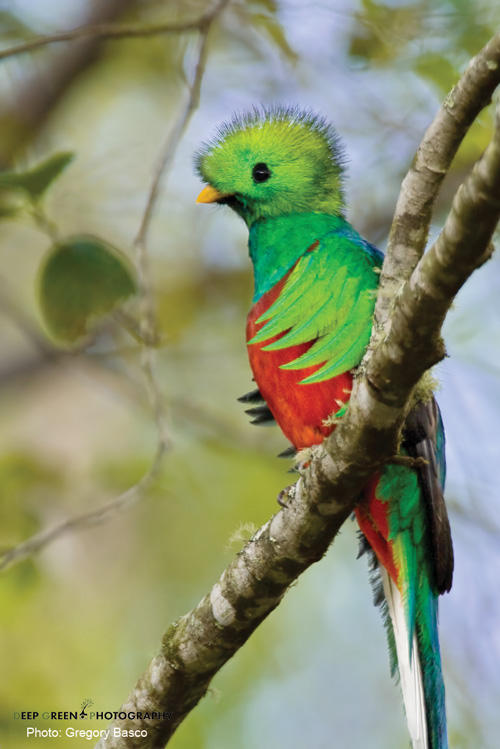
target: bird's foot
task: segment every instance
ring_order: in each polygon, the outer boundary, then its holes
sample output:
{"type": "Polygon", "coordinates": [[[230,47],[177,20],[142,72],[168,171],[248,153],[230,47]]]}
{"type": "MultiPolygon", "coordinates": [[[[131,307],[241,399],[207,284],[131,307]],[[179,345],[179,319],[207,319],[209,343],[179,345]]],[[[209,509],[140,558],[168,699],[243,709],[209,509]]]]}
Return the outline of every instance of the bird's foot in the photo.
{"type": "Polygon", "coordinates": [[[278,495],[277,498],[277,502],[282,508],[287,508],[291,499],[295,496],[295,486],[294,484],[284,488],[278,495]]]}

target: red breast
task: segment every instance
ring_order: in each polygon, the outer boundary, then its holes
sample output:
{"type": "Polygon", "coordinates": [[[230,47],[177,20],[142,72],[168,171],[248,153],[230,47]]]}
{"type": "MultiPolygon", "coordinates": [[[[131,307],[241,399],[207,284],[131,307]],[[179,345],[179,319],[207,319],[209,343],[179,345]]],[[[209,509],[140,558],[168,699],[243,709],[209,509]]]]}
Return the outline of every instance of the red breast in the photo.
{"type": "MultiPolygon", "coordinates": [[[[316,340],[274,351],[262,351],[264,347],[282,337],[287,330],[264,342],[248,345],[248,353],[251,367],[258,387],[284,434],[298,449],[320,443],[333,430],[333,426],[325,426],[324,421],[347,401],[352,387],[352,376],[349,371],[324,382],[301,385],[300,381],[320,370],[321,364],[297,370],[282,370],[280,366],[296,359],[307,351],[316,340]]],[[[291,271],[254,304],[247,318],[246,337],[249,342],[265,323],[257,324],[257,320],[276,300],[291,271]]]]}

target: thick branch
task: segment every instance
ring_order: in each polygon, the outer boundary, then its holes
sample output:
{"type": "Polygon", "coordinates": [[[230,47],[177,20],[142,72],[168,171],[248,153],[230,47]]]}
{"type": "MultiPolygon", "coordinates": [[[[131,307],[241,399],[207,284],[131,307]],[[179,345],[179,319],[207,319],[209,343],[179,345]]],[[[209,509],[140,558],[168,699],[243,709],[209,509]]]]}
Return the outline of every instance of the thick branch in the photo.
{"type": "Polygon", "coordinates": [[[390,233],[386,260],[381,277],[381,286],[384,290],[377,300],[375,319],[379,328],[386,327],[392,301],[410,275],[424,252],[436,197],[445,176],[457,151],[469,128],[483,108],[489,104],[494,90],[500,83],[500,33],[498,33],[490,41],[471,61],[461,78],[446,98],[420,144],[413,163],[402,184],[390,233]]]}
{"type": "Polygon", "coordinates": [[[455,196],[449,216],[437,240],[420,261],[404,289],[392,316],[392,335],[377,348],[368,364],[367,380],[377,392],[377,398],[388,405],[401,405],[406,401],[408,391],[417,383],[422,371],[434,365],[446,355],[439,331],[453,299],[472,272],[489,258],[493,250],[491,239],[500,215],[500,105],[496,113],[496,126],[492,141],[455,196]],[[420,364],[416,370],[412,364],[415,360],[420,364]]]}
{"type": "Polygon", "coordinates": [[[162,747],[183,719],[205,693],[214,674],[238,650],[264,618],[277,606],[290,584],[310,565],[322,557],[343,522],[352,510],[364,484],[396,451],[399,433],[414,386],[434,358],[443,353],[438,345],[442,320],[460,286],[488,254],[491,234],[500,214],[500,202],[497,197],[500,180],[499,132],[497,128],[493,141],[455,199],[451,214],[439,239],[414,272],[403,296],[395,302],[393,314],[394,323],[384,344],[369,361],[367,375],[357,378],[348,410],[338,427],[323,445],[313,450],[310,464],[297,483],[286,492],[287,506],[262,527],[235,558],[212,589],[193,610],[173,624],[165,635],[162,648],[134,689],[122,709],[124,717],[118,717],[110,730],[146,730],[147,738],[123,738],[112,735],[98,743],[99,749],[123,749],[127,747],[162,747]],[[165,720],[137,718],[137,713],[168,713],[165,720]],[[474,220],[479,217],[485,228],[478,231],[474,220]],[[428,348],[433,352],[427,358],[422,355],[428,348]]]}

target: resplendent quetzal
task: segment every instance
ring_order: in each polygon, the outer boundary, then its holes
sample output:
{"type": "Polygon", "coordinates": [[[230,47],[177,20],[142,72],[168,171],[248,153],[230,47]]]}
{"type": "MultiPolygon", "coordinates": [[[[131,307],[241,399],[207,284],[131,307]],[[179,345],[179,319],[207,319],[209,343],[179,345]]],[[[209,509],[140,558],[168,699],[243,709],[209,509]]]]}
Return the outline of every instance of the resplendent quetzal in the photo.
{"type": "MultiPolygon", "coordinates": [[[[332,127],[310,111],[276,107],[239,116],[220,127],[214,139],[203,145],[196,158],[197,170],[206,185],[197,202],[227,204],[243,219],[249,228],[249,252],[254,268],[255,291],[247,322],[247,344],[250,363],[258,389],[242,399],[256,407],[249,410],[257,422],[274,418],[296,450],[320,443],[336,426],[331,414],[341,418],[350,397],[354,369],[359,365],[369,341],[382,254],[358,234],[344,218],[343,159],[338,137],[332,127]]],[[[432,396],[416,402],[405,425],[401,452],[412,457],[422,456],[426,462],[418,470],[401,464],[388,464],[368,482],[355,512],[363,536],[362,545],[370,551],[380,575],[378,596],[390,616],[386,616],[393,671],[398,667],[408,726],[414,749],[444,749],[448,746],[443,682],[438,635],[438,595],[451,589],[453,557],[450,529],[442,492],[445,478],[444,433],[438,408],[432,396]]]]}

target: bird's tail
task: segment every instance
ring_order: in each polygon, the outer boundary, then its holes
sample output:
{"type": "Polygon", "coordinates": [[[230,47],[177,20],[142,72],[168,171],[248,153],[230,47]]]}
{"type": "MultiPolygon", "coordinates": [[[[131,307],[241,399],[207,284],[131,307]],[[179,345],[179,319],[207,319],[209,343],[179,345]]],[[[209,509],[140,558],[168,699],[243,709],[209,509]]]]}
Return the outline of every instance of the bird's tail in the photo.
{"type": "Polygon", "coordinates": [[[413,749],[448,749],[444,690],[438,634],[438,599],[439,589],[436,584],[434,556],[430,542],[429,524],[423,505],[423,496],[416,474],[404,466],[388,465],[381,474],[374,476],[366,488],[368,503],[357,505],[356,514],[363,536],[363,550],[370,549],[373,561],[372,583],[374,588],[375,602],[381,605],[386,626],[393,674],[399,674],[405,709],[413,749]]]}
{"type": "Polygon", "coordinates": [[[410,413],[404,427],[401,455],[420,461],[416,469],[389,462],[380,473],[374,475],[365,488],[365,500],[355,510],[363,536],[363,548],[373,551],[373,577],[375,600],[383,607],[394,674],[398,671],[413,749],[448,749],[444,690],[438,634],[438,595],[451,589],[453,570],[453,552],[450,529],[443,494],[445,475],[444,448],[444,431],[436,402],[432,399],[417,403],[410,413]]]}
{"type": "Polygon", "coordinates": [[[448,749],[446,724],[444,689],[437,626],[437,599],[424,579],[420,579],[415,604],[415,613],[412,627],[409,627],[408,602],[404,602],[397,585],[384,568],[379,567],[387,611],[386,623],[390,648],[393,661],[393,670],[399,672],[399,676],[409,732],[411,737],[413,749],[448,749]]]}

